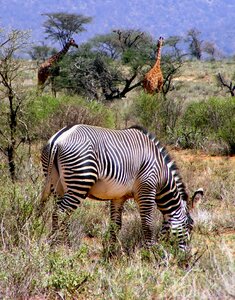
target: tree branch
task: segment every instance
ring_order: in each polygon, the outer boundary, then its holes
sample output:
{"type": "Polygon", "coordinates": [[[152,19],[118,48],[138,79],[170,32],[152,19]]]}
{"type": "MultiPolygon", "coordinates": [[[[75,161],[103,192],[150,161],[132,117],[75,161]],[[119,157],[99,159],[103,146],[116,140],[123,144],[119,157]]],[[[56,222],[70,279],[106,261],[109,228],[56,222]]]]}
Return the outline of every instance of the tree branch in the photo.
{"type": "Polygon", "coordinates": [[[234,97],[235,95],[235,84],[234,86],[231,80],[229,84],[224,80],[224,79],[220,73],[218,73],[217,78],[217,79],[221,85],[227,87],[232,97],[234,97]]]}

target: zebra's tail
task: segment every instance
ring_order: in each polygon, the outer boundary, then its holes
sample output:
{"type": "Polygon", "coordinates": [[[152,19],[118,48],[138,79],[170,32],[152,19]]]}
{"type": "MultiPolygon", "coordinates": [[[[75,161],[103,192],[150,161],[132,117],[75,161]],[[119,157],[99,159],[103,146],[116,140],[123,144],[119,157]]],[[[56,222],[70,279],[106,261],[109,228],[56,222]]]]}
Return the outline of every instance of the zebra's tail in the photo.
{"type": "Polygon", "coordinates": [[[44,187],[42,191],[41,198],[41,203],[44,203],[50,195],[51,193],[51,184],[52,168],[56,158],[57,150],[57,146],[55,143],[51,148],[48,154],[48,163],[46,173],[46,178],[44,187]]]}

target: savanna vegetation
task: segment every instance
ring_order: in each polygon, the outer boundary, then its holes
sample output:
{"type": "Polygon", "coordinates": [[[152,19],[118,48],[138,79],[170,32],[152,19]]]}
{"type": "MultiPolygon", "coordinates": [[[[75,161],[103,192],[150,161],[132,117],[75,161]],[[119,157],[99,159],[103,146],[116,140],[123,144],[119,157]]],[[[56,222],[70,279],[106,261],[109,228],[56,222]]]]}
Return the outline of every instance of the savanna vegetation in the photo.
{"type": "MultiPolygon", "coordinates": [[[[235,271],[235,207],[234,203],[235,185],[235,99],[231,92],[234,86],[234,58],[221,57],[213,43],[201,41],[199,30],[190,29],[183,37],[165,37],[162,56],[162,67],[165,80],[162,93],[153,95],[146,94],[141,87],[142,77],[154,62],[156,39],[138,30],[115,30],[104,36],[98,36],[68,53],[58,65],[59,69],[54,79],[55,97],[51,93],[50,80],[40,96],[37,92],[37,69],[40,62],[53,54],[55,50],[46,45],[28,45],[28,32],[13,30],[8,32],[1,28],[0,35],[0,242],[0,299],[16,299],[157,299],[234,299],[235,271]],[[38,218],[36,212],[44,180],[40,162],[41,146],[61,127],[75,123],[82,123],[114,128],[124,128],[136,124],[142,125],[155,134],[166,147],[176,162],[190,195],[201,186],[206,194],[201,205],[192,212],[195,224],[191,242],[191,253],[183,258],[172,243],[159,242],[150,251],[144,248],[139,215],[134,201],[130,199],[125,205],[123,227],[119,236],[116,256],[109,257],[109,204],[86,199],[73,215],[70,224],[70,237],[71,247],[61,246],[51,248],[48,241],[53,203],[51,198],[42,217],[38,218]],[[32,60],[21,59],[23,51],[29,53],[32,60]]],[[[67,40],[85,30],[85,25],[93,20],[89,16],[57,14],[45,14],[45,34],[53,41],[58,41],[62,47],[67,40]]],[[[157,238],[162,219],[157,208],[155,229],[157,238]]]]}

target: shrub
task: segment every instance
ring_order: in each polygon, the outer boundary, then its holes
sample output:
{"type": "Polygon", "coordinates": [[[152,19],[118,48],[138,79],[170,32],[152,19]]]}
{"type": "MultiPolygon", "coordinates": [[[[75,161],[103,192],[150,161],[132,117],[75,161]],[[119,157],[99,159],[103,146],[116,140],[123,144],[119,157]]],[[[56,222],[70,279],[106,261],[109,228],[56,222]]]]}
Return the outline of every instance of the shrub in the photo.
{"type": "Polygon", "coordinates": [[[178,127],[178,133],[182,133],[179,137],[181,140],[181,144],[185,147],[202,146],[208,140],[212,142],[216,142],[220,144],[225,143],[228,145],[230,154],[235,153],[235,142],[234,138],[235,134],[235,99],[232,97],[224,99],[212,98],[206,101],[195,102],[190,104],[187,108],[180,123],[178,127]]]}
{"type": "Polygon", "coordinates": [[[169,130],[173,130],[175,127],[180,117],[183,105],[182,101],[180,102],[169,99],[160,94],[150,95],[145,93],[141,93],[139,97],[136,100],[133,105],[133,111],[136,118],[136,122],[140,124],[150,131],[156,134],[158,138],[168,141],[167,135],[169,130]]]}
{"type": "Polygon", "coordinates": [[[29,116],[31,124],[33,125],[31,129],[31,135],[36,139],[48,139],[54,133],[65,126],[76,124],[87,124],[99,126],[110,127],[114,127],[114,118],[112,112],[106,107],[102,104],[95,101],[88,102],[83,99],[79,97],[66,97],[54,98],[50,96],[43,96],[35,99],[32,103],[29,108],[29,116]]]}
{"type": "Polygon", "coordinates": [[[133,112],[136,117],[137,121],[137,123],[139,123],[146,128],[151,129],[153,129],[155,124],[156,124],[156,119],[157,117],[156,112],[158,107],[158,103],[155,97],[151,95],[145,93],[141,93],[139,97],[137,97],[137,98],[133,105],[133,112]]]}

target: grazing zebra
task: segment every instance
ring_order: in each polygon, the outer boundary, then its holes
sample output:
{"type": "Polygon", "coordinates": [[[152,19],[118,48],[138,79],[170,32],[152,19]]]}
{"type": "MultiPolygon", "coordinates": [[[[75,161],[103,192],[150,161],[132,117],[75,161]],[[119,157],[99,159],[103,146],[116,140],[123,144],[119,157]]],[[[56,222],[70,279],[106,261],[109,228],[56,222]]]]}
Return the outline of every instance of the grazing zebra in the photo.
{"type": "MultiPolygon", "coordinates": [[[[170,231],[177,235],[180,249],[186,250],[190,232],[193,226],[193,221],[189,213],[187,205],[188,196],[177,168],[165,149],[160,144],[154,136],[138,126],[120,130],[107,129],[99,127],[84,125],[75,125],[62,129],[53,135],[42,151],[42,165],[46,180],[41,200],[41,212],[49,195],[53,192],[59,197],[53,216],[52,233],[56,232],[59,228],[65,230],[68,216],[77,208],[81,201],[87,197],[98,200],[110,200],[111,221],[120,229],[122,222],[122,211],[124,203],[128,198],[133,198],[138,204],[146,247],[154,244],[153,228],[154,222],[153,214],[156,203],[163,216],[163,223],[162,234],[170,231]],[[58,216],[60,212],[66,217],[64,221],[58,227],[58,216]]],[[[115,241],[115,233],[111,231],[111,236],[115,241]]]]}

